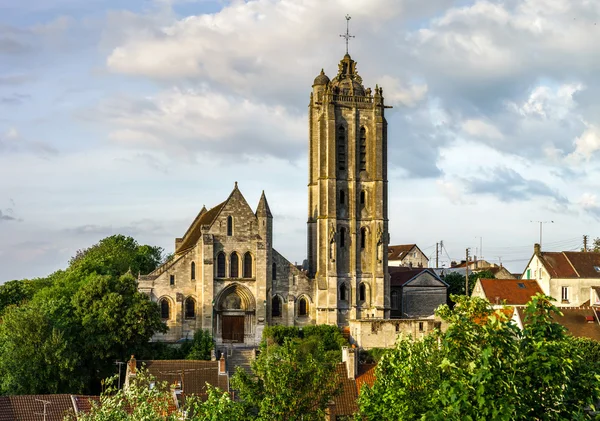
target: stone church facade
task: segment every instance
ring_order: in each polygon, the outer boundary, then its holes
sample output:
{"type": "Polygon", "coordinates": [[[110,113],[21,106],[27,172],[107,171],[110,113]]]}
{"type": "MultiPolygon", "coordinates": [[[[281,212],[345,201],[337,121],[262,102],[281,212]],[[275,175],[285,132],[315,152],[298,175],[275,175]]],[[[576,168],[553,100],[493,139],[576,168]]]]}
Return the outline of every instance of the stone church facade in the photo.
{"type": "Polygon", "coordinates": [[[387,207],[387,126],[382,88],[365,89],[356,70],[356,64],[347,53],[339,63],[337,75],[331,80],[322,72],[315,79],[309,105],[308,265],[302,269],[292,264],[273,248],[272,216],[264,191],[255,210],[250,207],[237,185],[225,201],[210,209],[203,208],[182,238],[175,238],[175,252],[173,258],[148,275],[139,276],[139,289],[160,305],[161,316],[170,329],[166,334],[156,336],[155,340],[174,341],[191,337],[197,329],[209,330],[218,344],[235,343],[253,346],[259,343],[265,325],[303,326],[310,324],[335,324],[348,327],[350,320],[390,318],[390,287],[387,269],[388,224],[387,207]]]}

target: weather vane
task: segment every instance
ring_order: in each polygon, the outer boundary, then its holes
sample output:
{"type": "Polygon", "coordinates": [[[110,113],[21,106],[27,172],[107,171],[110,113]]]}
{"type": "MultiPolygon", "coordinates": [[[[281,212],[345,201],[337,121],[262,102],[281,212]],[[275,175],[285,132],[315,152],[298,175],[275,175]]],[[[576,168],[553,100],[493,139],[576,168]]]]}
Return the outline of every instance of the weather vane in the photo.
{"type": "Polygon", "coordinates": [[[355,36],[349,34],[349,22],[351,18],[351,16],[350,15],[346,15],[345,18],[347,22],[347,29],[345,34],[340,35],[340,37],[345,38],[346,46],[346,54],[348,54],[348,47],[349,39],[351,38],[355,38],[355,36]]]}

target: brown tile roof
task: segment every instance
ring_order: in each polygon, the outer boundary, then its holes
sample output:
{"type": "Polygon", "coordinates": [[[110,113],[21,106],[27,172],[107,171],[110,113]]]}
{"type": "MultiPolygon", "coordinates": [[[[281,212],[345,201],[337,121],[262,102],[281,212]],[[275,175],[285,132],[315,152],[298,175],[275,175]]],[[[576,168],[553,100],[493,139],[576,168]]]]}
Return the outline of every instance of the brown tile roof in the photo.
{"type": "Polygon", "coordinates": [[[100,396],[94,396],[74,395],[71,396],[74,408],[76,413],[87,413],[91,411],[93,404],[100,405],[100,396]]]}
{"type": "Polygon", "coordinates": [[[497,279],[487,279],[483,278],[479,280],[486,298],[493,304],[524,305],[537,293],[543,293],[543,292],[536,280],[497,279]]]}
{"type": "Polygon", "coordinates": [[[44,401],[49,403],[46,406],[46,421],[63,421],[64,417],[69,414],[73,414],[73,406],[71,396],[67,394],[58,394],[56,395],[20,395],[0,397],[0,421],[39,421],[44,419],[44,401]]]}
{"type": "Polygon", "coordinates": [[[201,235],[201,228],[204,224],[210,226],[214,221],[227,201],[227,200],[203,213],[201,212],[190,226],[184,236],[176,251],[184,250],[196,244],[201,235]]]}
{"type": "MultiPolygon", "coordinates": [[[[555,321],[563,325],[572,336],[589,338],[600,341],[600,324],[598,323],[599,315],[595,309],[591,307],[562,307],[558,309],[563,313],[563,317],[559,316],[555,318],[555,321]],[[592,321],[587,321],[588,316],[592,321]]],[[[523,323],[525,321],[524,312],[524,308],[519,308],[518,312],[523,323]]]]}
{"type": "Polygon", "coordinates": [[[544,266],[552,278],[595,278],[600,279],[600,253],[592,252],[575,252],[568,251],[564,252],[542,252],[538,255],[544,266]]]}
{"type": "Polygon", "coordinates": [[[169,385],[179,381],[182,383],[182,393],[189,395],[198,395],[202,397],[206,397],[206,383],[219,388],[224,391],[228,391],[228,382],[227,375],[219,375],[218,372],[219,361],[183,360],[151,360],[143,361],[137,360],[137,366],[140,367],[144,366],[151,375],[155,377],[157,381],[166,381],[169,385]]]}
{"type": "Polygon", "coordinates": [[[341,392],[333,400],[334,404],[330,408],[330,419],[335,420],[335,417],[343,415],[348,416],[352,415],[358,411],[357,399],[358,395],[357,388],[355,380],[348,378],[348,376],[345,363],[338,363],[334,374],[340,379],[341,385],[341,392]]]}
{"type": "Polygon", "coordinates": [[[375,372],[376,364],[359,364],[359,373],[356,379],[357,390],[359,394],[363,385],[368,385],[366,386],[372,387],[375,381],[375,372]]]}
{"type": "Polygon", "coordinates": [[[577,274],[571,265],[564,253],[560,252],[541,252],[538,256],[549,274],[551,278],[576,278],[577,274]]]}
{"type": "Polygon", "coordinates": [[[388,260],[400,260],[404,258],[417,244],[408,244],[406,245],[398,245],[388,246],[388,260]]]}
{"type": "Polygon", "coordinates": [[[571,264],[575,269],[580,278],[600,278],[600,253],[590,252],[562,252],[567,257],[571,264]],[[596,266],[599,269],[595,269],[596,266]]]}

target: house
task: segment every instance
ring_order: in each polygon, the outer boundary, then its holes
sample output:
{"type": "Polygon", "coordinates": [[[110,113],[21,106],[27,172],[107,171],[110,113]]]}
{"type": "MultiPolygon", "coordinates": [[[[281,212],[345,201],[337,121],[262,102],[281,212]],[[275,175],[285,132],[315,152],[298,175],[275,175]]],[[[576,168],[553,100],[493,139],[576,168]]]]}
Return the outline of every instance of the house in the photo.
{"type": "Polygon", "coordinates": [[[495,306],[525,306],[531,299],[531,297],[538,293],[544,293],[537,282],[534,280],[498,279],[488,279],[482,278],[477,280],[472,293],[472,297],[478,297],[486,299],[495,306]]]}
{"type": "Polygon", "coordinates": [[[207,384],[218,388],[229,393],[229,377],[226,368],[226,361],[223,354],[220,360],[205,361],[201,360],[137,360],[132,356],[127,365],[126,377],[124,385],[127,387],[137,375],[139,369],[144,368],[158,382],[165,382],[173,387],[174,393],[174,402],[178,408],[184,403],[185,397],[192,395],[200,397],[200,399],[205,400],[207,396],[207,384]]]}
{"type": "MultiPolygon", "coordinates": [[[[475,256],[474,260],[468,262],[469,273],[478,273],[482,271],[488,271],[492,273],[496,279],[518,279],[514,275],[500,264],[500,265],[495,264],[482,259],[477,259],[475,256]]],[[[467,265],[464,260],[457,264],[453,264],[451,268],[456,269],[465,268],[467,265]]],[[[464,271],[462,274],[464,275],[464,271]]]]}
{"type": "Polygon", "coordinates": [[[556,305],[563,307],[579,307],[586,304],[593,305],[600,305],[600,253],[590,252],[575,252],[571,251],[557,252],[543,252],[539,244],[535,244],[533,254],[522,275],[522,279],[536,279],[545,294],[551,296],[557,300],[556,305]]]}
{"type": "MultiPolygon", "coordinates": [[[[586,306],[580,307],[561,307],[560,310],[564,315],[555,317],[555,321],[561,324],[567,329],[567,333],[575,337],[587,338],[600,341],[600,316],[597,308],[586,306]]],[[[524,308],[518,308],[516,312],[517,320],[517,324],[522,330],[525,320],[524,308]]]]}
{"type": "Polygon", "coordinates": [[[375,370],[376,364],[360,364],[358,360],[358,349],[345,347],[342,350],[342,363],[337,364],[335,374],[339,379],[341,383],[341,393],[334,397],[328,409],[328,414],[326,419],[330,421],[354,420],[354,415],[358,410],[357,400],[361,389],[364,385],[373,386],[375,379],[375,370]]]}
{"type": "Polygon", "coordinates": [[[421,318],[433,316],[436,308],[447,302],[447,290],[448,286],[432,269],[418,268],[420,269],[397,268],[390,268],[391,310],[391,318],[421,318]]]}
{"type": "Polygon", "coordinates": [[[406,245],[398,245],[388,246],[388,266],[396,266],[420,268],[427,268],[429,260],[416,244],[408,244],[406,245]]]}

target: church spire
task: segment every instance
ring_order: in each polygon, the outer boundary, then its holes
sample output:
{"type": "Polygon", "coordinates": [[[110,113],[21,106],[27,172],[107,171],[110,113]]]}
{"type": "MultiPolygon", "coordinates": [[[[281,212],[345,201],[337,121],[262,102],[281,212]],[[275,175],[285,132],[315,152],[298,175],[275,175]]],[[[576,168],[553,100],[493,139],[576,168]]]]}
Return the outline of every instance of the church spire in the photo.
{"type": "Polygon", "coordinates": [[[265,194],[263,189],[257,208],[256,213],[257,218],[258,217],[265,217],[272,218],[272,216],[265,194]]]}

